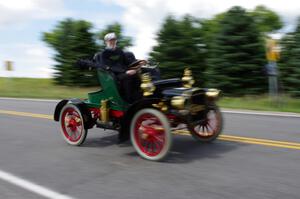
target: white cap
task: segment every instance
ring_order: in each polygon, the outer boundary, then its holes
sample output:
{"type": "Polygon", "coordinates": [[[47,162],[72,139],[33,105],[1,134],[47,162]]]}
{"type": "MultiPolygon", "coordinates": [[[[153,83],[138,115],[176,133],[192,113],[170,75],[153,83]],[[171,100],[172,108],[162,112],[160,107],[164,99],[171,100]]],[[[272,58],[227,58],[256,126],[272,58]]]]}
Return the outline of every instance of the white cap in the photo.
{"type": "Polygon", "coordinates": [[[109,33],[104,36],[104,41],[108,41],[113,39],[117,39],[117,37],[115,33],[113,32],[111,33],[109,33]]]}

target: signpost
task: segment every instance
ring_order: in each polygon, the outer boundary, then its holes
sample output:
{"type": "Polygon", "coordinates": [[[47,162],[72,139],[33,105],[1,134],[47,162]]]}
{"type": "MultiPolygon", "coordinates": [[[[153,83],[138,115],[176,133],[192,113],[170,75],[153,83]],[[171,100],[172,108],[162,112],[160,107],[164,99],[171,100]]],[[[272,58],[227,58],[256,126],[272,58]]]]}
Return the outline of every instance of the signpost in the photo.
{"type": "Polygon", "coordinates": [[[5,70],[8,71],[13,71],[13,62],[11,61],[5,61],[5,70]]]}
{"type": "Polygon", "coordinates": [[[14,69],[13,68],[13,62],[11,61],[5,61],[4,64],[4,69],[6,72],[6,78],[4,78],[4,84],[6,88],[9,88],[11,84],[11,80],[12,74],[11,74],[14,69]]]}
{"type": "Polygon", "coordinates": [[[276,41],[273,39],[269,39],[267,40],[266,53],[266,57],[268,61],[268,63],[266,67],[266,71],[268,76],[269,88],[269,94],[270,98],[275,98],[276,102],[278,98],[278,76],[277,61],[279,60],[280,56],[279,48],[276,41]]]}

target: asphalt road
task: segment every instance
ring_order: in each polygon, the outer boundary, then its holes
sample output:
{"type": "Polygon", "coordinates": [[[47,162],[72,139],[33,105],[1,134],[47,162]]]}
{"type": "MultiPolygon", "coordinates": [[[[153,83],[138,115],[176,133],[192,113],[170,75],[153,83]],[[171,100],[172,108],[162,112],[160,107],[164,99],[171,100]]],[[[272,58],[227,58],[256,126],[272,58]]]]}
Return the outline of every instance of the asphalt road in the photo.
{"type": "MultiPolygon", "coordinates": [[[[0,113],[0,198],[32,199],[51,197],[44,194],[48,190],[58,193],[51,198],[57,198],[61,197],[89,199],[96,198],[123,198],[137,199],[168,198],[173,199],[190,198],[217,199],[221,198],[236,199],[257,198],[300,199],[300,147],[294,149],[277,146],[272,146],[262,143],[218,140],[212,144],[202,144],[195,142],[191,136],[175,135],[173,148],[171,153],[165,162],[152,162],[141,159],[130,144],[121,147],[115,144],[117,139],[116,132],[94,129],[89,132],[86,142],[80,147],[73,147],[66,144],[59,133],[59,124],[49,119],[34,117],[27,117],[0,113]],[[47,190],[34,191],[23,187],[11,179],[3,179],[1,172],[7,173],[40,186],[47,190]]],[[[225,124],[223,134],[228,135],[298,143],[300,144],[300,118],[271,116],[265,116],[224,113],[225,124]]],[[[56,102],[48,102],[9,100],[0,99],[0,110],[5,110],[52,115],[56,102]]]]}

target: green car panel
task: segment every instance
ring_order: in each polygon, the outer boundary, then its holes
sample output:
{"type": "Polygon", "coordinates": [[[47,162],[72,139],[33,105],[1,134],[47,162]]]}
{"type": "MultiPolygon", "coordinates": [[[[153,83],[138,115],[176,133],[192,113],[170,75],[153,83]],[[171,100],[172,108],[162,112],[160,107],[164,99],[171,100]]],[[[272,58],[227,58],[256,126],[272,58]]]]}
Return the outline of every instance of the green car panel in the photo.
{"type": "Polygon", "coordinates": [[[114,110],[118,110],[123,111],[127,110],[128,106],[129,106],[127,102],[125,102],[119,93],[119,92],[116,81],[114,77],[110,72],[102,70],[103,69],[97,69],[97,72],[98,78],[100,82],[101,88],[99,91],[93,92],[88,93],[88,99],[84,101],[88,106],[89,107],[99,108],[101,104],[101,100],[109,100],[109,107],[114,110]]]}

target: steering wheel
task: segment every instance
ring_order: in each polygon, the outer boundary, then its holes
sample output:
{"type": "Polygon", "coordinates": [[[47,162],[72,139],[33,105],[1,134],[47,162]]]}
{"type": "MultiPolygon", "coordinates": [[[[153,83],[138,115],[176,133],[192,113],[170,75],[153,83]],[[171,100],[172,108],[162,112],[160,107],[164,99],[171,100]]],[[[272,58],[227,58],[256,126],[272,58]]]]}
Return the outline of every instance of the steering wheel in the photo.
{"type": "Polygon", "coordinates": [[[130,69],[137,69],[141,68],[141,65],[147,61],[144,60],[137,60],[133,62],[127,67],[130,69]]]}

